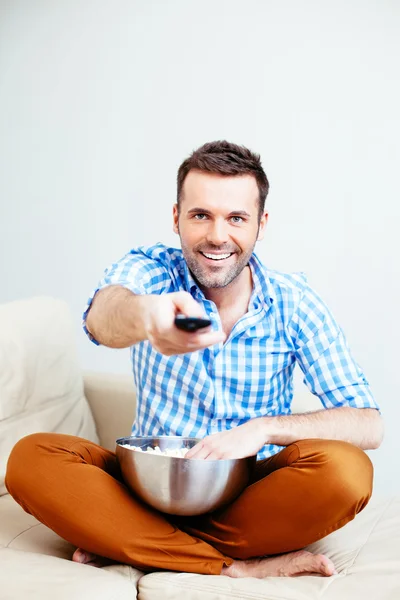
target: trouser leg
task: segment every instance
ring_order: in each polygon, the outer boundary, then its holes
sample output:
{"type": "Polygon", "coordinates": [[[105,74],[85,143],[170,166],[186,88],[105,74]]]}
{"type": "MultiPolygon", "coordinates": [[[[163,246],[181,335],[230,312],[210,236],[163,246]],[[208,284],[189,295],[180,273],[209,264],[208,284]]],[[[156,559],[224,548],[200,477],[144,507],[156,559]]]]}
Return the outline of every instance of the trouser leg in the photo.
{"type": "Polygon", "coordinates": [[[115,454],[87,440],[61,434],[41,433],[28,436],[18,442],[11,453],[7,466],[6,485],[9,492],[24,509],[65,539],[76,546],[99,555],[146,570],[174,570],[207,574],[219,574],[223,566],[231,564],[232,560],[206,542],[181,530],[163,514],[153,509],[134,497],[123,483],[115,454]]]}
{"type": "Polygon", "coordinates": [[[363,451],[348,443],[328,440],[303,440],[289,446],[276,455],[257,464],[252,484],[231,505],[212,514],[198,517],[180,517],[175,521],[181,529],[208,542],[225,555],[241,559],[283,553],[300,549],[320,539],[351,521],[367,504],[372,492],[373,469],[370,459],[363,451]]]}

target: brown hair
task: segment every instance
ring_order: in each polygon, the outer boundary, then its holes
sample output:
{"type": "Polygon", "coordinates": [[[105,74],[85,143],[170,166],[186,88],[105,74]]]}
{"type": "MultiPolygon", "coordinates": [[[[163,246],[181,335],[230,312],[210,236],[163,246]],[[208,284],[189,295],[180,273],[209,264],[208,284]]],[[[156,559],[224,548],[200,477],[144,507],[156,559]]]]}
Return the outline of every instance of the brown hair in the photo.
{"type": "Polygon", "coordinates": [[[261,164],[260,156],[252,152],[244,146],[240,146],[223,140],[207,143],[196,150],[183,162],[179,168],[177,178],[177,202],[179,206],[184,181],[190,170],[195,169],[206,172],[229,176],[242,175],[249,174],[254,176],[257,182],[259,193],[259,219],[264,211],[265,202],[269,188],[269,182],[261,164]]]}

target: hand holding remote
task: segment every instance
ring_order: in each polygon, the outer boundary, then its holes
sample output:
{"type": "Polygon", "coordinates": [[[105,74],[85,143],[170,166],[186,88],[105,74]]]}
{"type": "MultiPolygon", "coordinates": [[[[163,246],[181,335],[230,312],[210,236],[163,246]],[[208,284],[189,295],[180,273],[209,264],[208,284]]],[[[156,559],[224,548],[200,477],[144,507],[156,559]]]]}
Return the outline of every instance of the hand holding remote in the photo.
{"type": "Polygon", "coordinates": [[[211,324],[210,320],[205,316],[202,308],[188,292],[175,292],[167,294],[144,296],[142,317],[146,333],[146,337],[157,351],[167,356],[194,352],[216,344],[225,341],[226,337],[222,331],[215,331],[207,329],[211,324]]]}

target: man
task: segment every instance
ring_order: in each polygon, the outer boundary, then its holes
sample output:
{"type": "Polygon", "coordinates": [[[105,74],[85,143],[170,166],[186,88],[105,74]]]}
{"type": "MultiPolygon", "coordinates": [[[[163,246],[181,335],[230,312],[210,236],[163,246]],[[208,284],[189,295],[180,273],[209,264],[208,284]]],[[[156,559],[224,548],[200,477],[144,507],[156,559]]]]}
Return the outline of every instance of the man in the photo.
{"type": "Polygon", "coordinates": [[[10,458],[7,475],[8,490],[25,509],[78,547],[73,558],[77,561],[100,565],[98,556],[134,565],[142,570],[163,569],[240,577],[290,576],[302,573],[335,574],[335,565],[327,558],[301,549],[344,525],[366,506],[372,491],[372,465],[363,450],[380,446],[382,435],[382,420],[363,374],[351,356],[342,333],[326,306],[301,275],[290,275],[267,270],[253,252],[256,241],[263,239],[268,216],[264,207],[269,185],[258,155],[228,142],[206,143],[183,162],[178,173],[178,196],[173,211],[173,226],[181,241],[182,251],[159,245],[133,250],[106,271],[85,312],[86,331],[94,342],[114,348],[131,347],[133,368],[138,395],[138,407],[132,435],[177,435],[203,438],[187,456],[204,460],[259,455],[252,482],[232,505],[203,517],[170,517],[157,512],[133,497],[122,483],[115,455],[86,440],[54,434],[36,434],[19,441],[10,458]],[[292,377],[296,362],[302,367],[308,387],[321,399],[323,410],[301,415],[291,415],[292,377]],[[197,334],[180,331],[173,323],[178,312],[188,316],[209,316],[213,326],[197,334]],[[28,458],[37,489],[27,484],[24,467],[28,458]],[[52,490],[51,499],[40,491],[44,488],[52,490]]]}

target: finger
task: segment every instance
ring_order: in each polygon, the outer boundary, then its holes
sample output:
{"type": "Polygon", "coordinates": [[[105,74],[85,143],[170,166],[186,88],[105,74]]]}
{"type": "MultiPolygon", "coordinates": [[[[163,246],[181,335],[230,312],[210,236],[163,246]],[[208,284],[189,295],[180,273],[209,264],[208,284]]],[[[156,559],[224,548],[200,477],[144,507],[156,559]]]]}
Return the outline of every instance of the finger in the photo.
{"type": "Polygon", "coordinates": [[[210,452],[206,458],[206,460],[219,460],[223,459],[228,458],[226,455],[219,450],[213,450],[215,451],[210,452]]]}
{"type": "Polygon", "coordinates": [[[208,448],[202,448],[192,459],[204,460],[208,459],[210,452],[208,448]]]}
{"type": "MultiPolygon", "coordinates": [[[[225,334],[222,332],[213,332],[208,335],[203,335],[201,337],[191,337],[196,334],[189,333],[183,334],[185,337],[172,340],[173,339],[168,339],[168,346],[165,344],[162,345],[164,353],[168,347],[169,353],[177,354],[181,354],[198,351],[214,345],[218,343],[223,343],[226,338],[225,334]]],[[[160,351],[161,344],[157,349],[160,351]]]]}
{"type": "Polygon", "coordinates": [[[210,453],[210,449],[201,442],[191,449],[190,454],[191,455],[186,454],[186,458],[195,459],[206,459],[210,453]]]}
{"type": "Polygon", "coordinates": [[[193,334],[188,334],[192,337],[187,337],[187,347],[191,349],[203,349],[214,345],[218,343],[223,343],[226,339],[226,335],[221,331],[211,331],[213,332],[206,333],[200,334],[202,335],[197,334],[195,338],[193,334]]]}
{"type": "Polygon", "coordinates": [[[193,446],[185,456],[187,458],[192,458],[196,457],[200,454],[203,449],[204,445],[204,443],[205,442],[201,441],[194,446],[193,446]]]}
{"type": "Polygon", "coordinates": [[[204,311],[201,305],[196,301],[193,298],[188,292],[177,292],[169,294],[172,298],[177,311],[189,317],[192,316],[201,318],[205,316],[204,311]]]}
{"type": "Polygon", "coordinates": [[[155,349],[161,353],[169,356],[195,352],[225,341],[226,335],[222,332],[212,332],[200,335],[193,333],[180,332],[175,334],[174,331],[174,337],[166,338],[165,337],[161,340],[158,340],[156,336],[153,336],[149,339],[155,349]]]}
{"type": "Polygon", "coordinates": [[[191,458],[196,455],[199,450],[202,446],[202,442],[199,442],[194,446],[186,453],[185,458],[191,458]]]}

